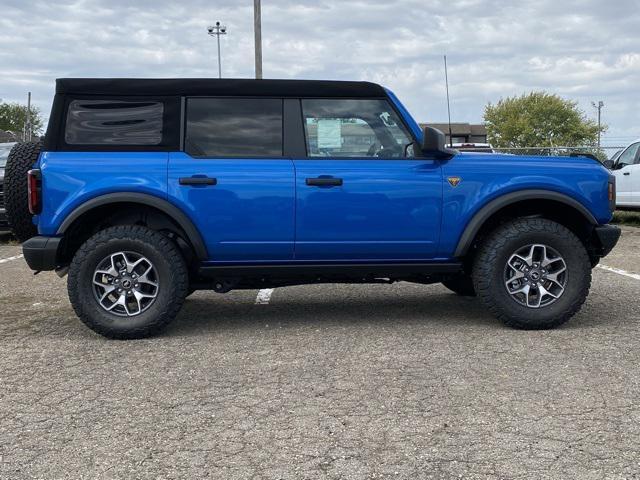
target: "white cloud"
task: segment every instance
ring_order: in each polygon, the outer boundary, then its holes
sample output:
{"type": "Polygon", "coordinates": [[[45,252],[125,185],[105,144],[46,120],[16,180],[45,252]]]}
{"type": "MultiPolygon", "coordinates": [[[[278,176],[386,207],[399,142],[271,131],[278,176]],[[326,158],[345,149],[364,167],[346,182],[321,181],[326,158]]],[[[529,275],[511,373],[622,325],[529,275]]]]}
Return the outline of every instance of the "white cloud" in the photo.
{"type": "MultiPolygon", "coordinates": [[[[262,0],[264,73],[271,78],[365,79],[379,82],[393,89],[420,121],[442,121],[446,116],[442,54],[448,54],[453,118],[457,121],[480,121],[486,102],[540,88],[575,100],[592,116],[591,100],[605,101],[604,120],[611,126],[607,136],[616,142],[623,142],[629,137],[640,136],[640,93],[637,87],[640,70],[640,12],[636,1],[561,0],[517,1],[480,0],[328,1],[308,1],[262,0]]],[[[216,40],[206,35],[206,26],[218,20],[228,25],[228,35],[222,38],[223,75],[250,78],[253,74],[252,2],[248,0],[137,0],[3,0],[0,15],[0,99],[23,102],[28,89],[33,91],[35,101],[45,112],[49,109],[56,77],[73,76],[195,77],[217,75],[216,40]]]]}

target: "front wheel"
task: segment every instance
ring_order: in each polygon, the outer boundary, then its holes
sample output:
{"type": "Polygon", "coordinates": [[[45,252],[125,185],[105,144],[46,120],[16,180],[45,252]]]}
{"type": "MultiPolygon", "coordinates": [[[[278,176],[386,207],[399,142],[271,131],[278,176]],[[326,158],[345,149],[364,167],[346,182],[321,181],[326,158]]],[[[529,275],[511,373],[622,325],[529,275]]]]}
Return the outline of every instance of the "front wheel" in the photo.
{"type": "Polygon", "coordinates": [[[518,219],[501,225],[483,241],[475,257],[472,274],[475,289],[480,299],[496,317],[512,327],[524,329],[542,329],[553,328],[566,322],[581,308],[589,291],[591,280],[591,263],[584,245],[574,233],[565,227],[551,220],[537,218],[533,219],[518,219]]]}
{"type": "Polygon", "coordinates": [[[168,238],[160,233],[142,226],[118,226],[108,228],[96,234],[84,243],[75,255],[70,266],[68,281],[68,292],[71,303],[78,317],[92,330],[109,338],[125,339],[142,338],[158,333],[176,316],[184,301],[188,287],[188,275],[185,262],[176,245],[168,238]]]}

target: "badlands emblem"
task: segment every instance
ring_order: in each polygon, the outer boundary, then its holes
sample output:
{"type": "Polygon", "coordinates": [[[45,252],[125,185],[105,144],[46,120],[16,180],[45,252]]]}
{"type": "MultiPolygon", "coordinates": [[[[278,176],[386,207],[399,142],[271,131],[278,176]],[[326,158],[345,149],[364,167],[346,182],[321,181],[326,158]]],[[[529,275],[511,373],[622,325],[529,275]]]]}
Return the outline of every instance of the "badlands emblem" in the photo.
{"type": "Polygon", "coordinates": [[[456,176],[452,177],[448,177],[447,179],[449,183],[452,187],[457,187],[461,181],[461,178],[456,176]]]}

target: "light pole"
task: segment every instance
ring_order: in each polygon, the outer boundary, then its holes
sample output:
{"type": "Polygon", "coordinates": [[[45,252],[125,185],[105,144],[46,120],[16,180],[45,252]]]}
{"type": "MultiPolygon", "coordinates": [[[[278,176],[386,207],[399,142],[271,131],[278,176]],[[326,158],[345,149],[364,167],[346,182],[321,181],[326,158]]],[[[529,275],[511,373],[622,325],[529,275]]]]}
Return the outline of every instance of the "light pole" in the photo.
{"type": "Polygon", "coordinates": [[[218,20],[214,26],[209,26],[207,29],[209,35],[218,37],[217,38],[218,64],[219,78],[221,78],[221,63],[220,40],[220,35],[226,35],[226,26],[221,25],[218,20]]]}
{"type": "Polygon", "coordinates": [[[261,5],[260,0],[254,0],[254,27],[255,61],[255,73],[256,79],[262,79],[262,56],[261,33],[261,5]]]}
{"type": "Polygon", "coordinates": [[[592,102],[592,106],[597,109],[598,115],[597,119],[598,125],[598,149],[600,149],[601,141],[601,111],[604,106],[604,102],[602,101],[597,102],[599,103],[592,102]]]}

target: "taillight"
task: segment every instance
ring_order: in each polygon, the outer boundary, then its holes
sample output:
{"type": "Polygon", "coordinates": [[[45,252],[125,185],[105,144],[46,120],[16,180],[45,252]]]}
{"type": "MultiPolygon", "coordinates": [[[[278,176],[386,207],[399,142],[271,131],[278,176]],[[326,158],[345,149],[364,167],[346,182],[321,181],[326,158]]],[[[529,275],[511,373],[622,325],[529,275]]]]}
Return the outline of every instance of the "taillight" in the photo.
{"type": "Polygon", "coordinates": [[[32,169],[27,172],[28,180],[28,205],[30,213],[35,215],[40,213],[42,208],[42,190],[41,171],[38,169],[32,169]]]}
{"type": "Polygon", "coordinates": [[[608,195],[609,207],[610,211],[614,211],[616,207],[616,177],[614,176],[610,176],[608,184],[608,195]]]}

